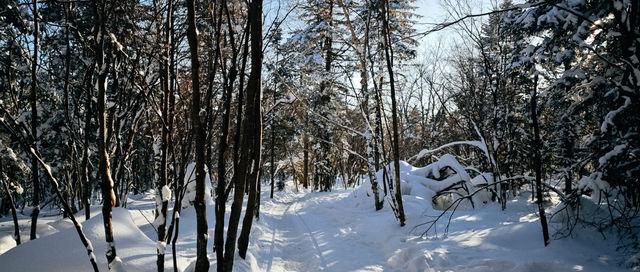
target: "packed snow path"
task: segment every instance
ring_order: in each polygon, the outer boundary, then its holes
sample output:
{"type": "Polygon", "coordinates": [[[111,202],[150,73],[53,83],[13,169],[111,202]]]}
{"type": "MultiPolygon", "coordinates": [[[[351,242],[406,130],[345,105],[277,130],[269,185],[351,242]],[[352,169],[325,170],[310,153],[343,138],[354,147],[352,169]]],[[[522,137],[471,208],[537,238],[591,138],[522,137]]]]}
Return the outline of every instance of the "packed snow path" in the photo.
{"type": "Polygon", "coordinates": [[[331,200],[335,200],[336,194],[309,194],[296,198],[290,196],[266,202],[262,216],[263,223],[271,227],[271,235],[266,235],[258,242],[267,246],[266,255],[259,264],[264,271],[315,271],[319,270],[342,271],[380,271],[381,267],[370,264],[386,260],[381,252],[372,246],[370,242],[363,241],[353,234],[348,222],[340,222],[345,220],[339,220],[339,216],[329,216],[330,214],[322,211],[335,211],[340,207],[331,207],[331,200]]]}

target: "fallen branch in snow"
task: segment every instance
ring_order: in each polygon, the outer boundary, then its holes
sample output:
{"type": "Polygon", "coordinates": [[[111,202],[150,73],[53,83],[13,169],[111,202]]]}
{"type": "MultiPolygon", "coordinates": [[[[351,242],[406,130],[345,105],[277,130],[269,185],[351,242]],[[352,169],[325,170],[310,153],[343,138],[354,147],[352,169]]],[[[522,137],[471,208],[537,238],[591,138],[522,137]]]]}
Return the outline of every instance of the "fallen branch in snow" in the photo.
{"type": "MultiPolygon", "coordinates": [[[[444,237],[446,238],[451,222],[453,216],[458,207],[462,202],[463,200],[467,199],[472,202],[472,197],[479,192],[486,190],[490,187],[494,186],[494,184],[488,184],[480,187],[476,190],[468,195],[464,195],[456,199],[448,206],[433,220],[422,223],[415,226],[411,229],[411,233],[412,232],[419,227],[423,226],[428,225],[427,229],[419,236],[423,237],[426,236],[431,229],[435,229],[437,227],[436,224],[450,209],[451,211],[448,217],[448,221],[444,233],[444,237]]],[[[510,181],[512,179],[505,179],[495,182],[500,184],[504,182],[510,181]]]]}
{"type": "Polygon", "coordinates": [[[152,226],[152,227],[156,233],[157,235],[157,230],[155,225],[148,219],[140,209],[135,209],[138,211],[139,211],[142,216],[143,216],[150,226],[152,226]]]}

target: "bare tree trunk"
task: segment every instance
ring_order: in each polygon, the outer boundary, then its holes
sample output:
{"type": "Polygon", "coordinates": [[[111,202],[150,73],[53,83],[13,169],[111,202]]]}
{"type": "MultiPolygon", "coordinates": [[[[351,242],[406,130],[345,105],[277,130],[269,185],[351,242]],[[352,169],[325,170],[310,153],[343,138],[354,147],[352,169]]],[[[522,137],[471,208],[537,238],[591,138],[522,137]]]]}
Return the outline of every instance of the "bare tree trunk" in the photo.
{"type": "MultiPolygon", "coordinates": [[[[384,195],[387,196],[387,188],[392,189],[394,185],[388,184],[387,161],[387,157],[384,140],[384,133],[382,127],[382,96],[381,92],[383,80],[383,76],[380,76],[379,81],[379,88],[377,84],[376,84],[374,72],[372,64],[370,67],[370,72],[372,77],[376,103],[376,115],[375,119],[376,124],[375,131],[376,138],[374,138],[375,142],[374,149],[375,147],[375,157],[376,159],[375,164],[376,170],[380,169],[379,164],[380,154],[382,160],[383,179],[383,185],[384,195]],[[381,154],[378,148],[382,149],[382,154],[381,154]]],[[[373,64],[373,56],[370,53],[368,56],[369,62],[373,64]]],[[[365,43],[365,47],[366,45],[369,52],[370,50],[369,43],[365,43]]]]}
{"type": "Polygon", "coordinates": [[[351,32],[353,41],[362,45],[358,46],[363,51],[357,51],[360,59],[361,91],[363,99],[361,107],[367,127],[365,132],[367,159],[367,167],[369,179],[374,197],[374,205],[376,210],[379,210],[383,208],[383,199],[379,194],[379,190],[378,181],[375,173],[376,171],[374,149],[374,142],[375,135],[373,134],[372,125],[369,108],[369,95],[367,69],[367,60],[369,37],[369,26],[371,13],[370,9],[367,9],[367,13],[364,34],[364,41],[360,42],[351,23],[347,10],[342,1],[337,2],[341,5],[344,12],[347,24],[351,32]]]}
{"type": "Polygon", "coordinates": [[[531,115],[534,133],[534,142],[533,146],[534,154],[534,165],[536,177],[536,192],[537,202],[539,213],[541,225],[542,225],[543,237],[545,248],[549,243],[549,235],[547,221],[543,204],[541,173],[542,171],[541,149],[540,132],[538,123],[537,110],[537,94],[538,74],[536,73],[534,80],[534,86],[531,98],[531,115]]]}
{"type": "Polygon", "coordinates": [[[104,35],[106,31],[105,14],[106,1],[94,2],[94,11],[96,22],[94,27],[95,47],[95,57],[98,70],[97,89],[98,87],[97,108],[97,118],[99,127],[98,140],[98,151],[100,159],[99,172],[101,179],[101,185],[103,201],[102,213],[103,217],[105,232],[105,238],[107,245],[106,256],[109,268],[112,269],[115,264],[117,257],[112,227],[112,210],[115,202],[115,198],[113,190],[113,182],[110,175],[109,156],[106,145],[107,134],[105,105],[106,101],[106,82],[108,67],[104,59],[104,35]]]}
{"type": "Polygon", "coordinates": [[[196,0],[187,0],[187,35],[190,51],[193,93],[192,98],[192,124],[194,137],[196,142],[195,150],[196,160],[196,193],[194,205],[195,206],[197,222],[197,246],[196,244],[197,255],[195,271],[208,271],[210,265],[207,254],[208,227],[207,225],[205,199],[205,173],[204,169],[205,159],[205,148],[206,142],[205,127],[202,127],[200,116],[201,105],[200,100],[200,81],[199,38],[196,22],[196,0]]]}
{"type": "MultiPolygon", "coordinates": [[[[262,0],[253,0],[250,4],[248,14],[250,24],[251,42],[251,72],[247,84],[247,109],[248,119],[245,123],[245,134],[248,141],[243,146],[245,154],[250,155],[246,158],[252,162],[247,168],[247,182],[249,186],[249,193],[246,211],[240,235],[238,239],[238,245],[239,255],[245,259],[249,241],[249,236],[253,221],[253,217],[258,199],[259,172],[260,172],[262,149],[262,109],[261,105],[262,95],[261,83],[262,65],[263,56],[262,49],[262,0]]],[[[236,237],[227,237],[230,239],[236,237]]]]}
{"type": "MultiPolygon", "coordinates": [[[[309,139],[308,132],[305,131],[303,137],[303,186],[306,190],[308,188],[309,180],[309,139]]],[[[308,119],[308,113],[305,113],[305,127],[307,130],[309,126],[308,119]]]]}
{"type": "MultiPolygon", "coordinates": [[[[31,75],[32,79],[31,98],[30,96],[31,104],[31,133],[33,137],[31,145],[34,150],[38,152],[38,135],[37,131],[38,123],[37,96],[38,82],[37,73],[39,42],[39,23],[38,21],[39,17],[37,4],[37,0],[33,0],[34,31],[33,52],[31,75]]],[[[31,215],[32,220],[31,222],[30,239],[33,240],[37,238],[36,232],[37,230],[37,222],[40,209],[40,187],[37,158],[33,155],[31,162],[33,189],[33,194],[32,205],[34,208],[31,215]]]]}
{"type": "Polygon", "coordinates": [[[169,61],[171,57],[170,50],[172,43],[170,34],[172,27],[172,18],[173,0],[168,0],[167,7],[167,15],[165,27],[165,37],[166,45],[165,52],[166,56],[163,60],[163,69],[161,69],[163,86],[162,113],[163,122],[162,123],[160,179],[157,188],[157,193],[161,201],[160,207],[156,207],[156,220],[160,216],[160,223],[157,229],[158,240],[157,249],[157,268],[158,272],[164,271],[164,264],[166,245],[166,220],[169,202],[171,198],[171,190],[169,189],[168,174],[169,133],[171,133],[169,125],[170,120],[169,111],[169,97],[173,95],[170,91],[170,80],[169,61]]]}
{"type": "Polygon", "coordinates": [[[91,119],[92,113],[91,109],[92,95],[92,89],[91,85],[92,79],[92,75],[95,69],[95,63],[92,63],[85,75],[85,90],[86,94],[85,107],[85,115],[84,140],[83,155],[81,165],[81,178],[84,185],[83,201],[85,201],[85,220],[89,220],[90,216],[91,200],[92,189],[89,178],[89,147],[91,136],[91,119]]]}
{"type": "Polygon", "coordinates": [[[16,242],[17,246],[21,244],[21,240],[18,221],[17,216],[17,214],[13,197],[4,178],[4,174],[2,166],[2,162],[0,159],[0,184],[1,182],[7,194],[10,201],[11,208],[14,226],[14,238],[16,242]]]}
{"type": "MultiPolygon", "coordinates": [[[[230,117],[231,107],[233,88],[229,80],[225,79],[227,85],[223,98],[223,113],[221,131],[218,154],[218,179],[216,189],[215,215],[216,219],[214,235],[214,251],[216,252],[217,264],[217,271],[223,271],[224,261],[224,223],[226,208],[226,170],[225,155],[228,149],[231,118],[230,117]]],[[[220,27],[222,24],[222,15],[223,5],[226,5],[226,1],[222,0],[218,5],[220,10],[218,18],[218,24],[216,34],[217,37],[216,41],[217,54],[220,54],[220,27]]]]}
{"type": "MultiPolygon", "coordinates": [[[[272,199],[274,194],[275,178],[274,179],[275,171],[274,153],[275,149],[275,119],[276,118],[272,117],[270,127],[271,125],[271,140],[270,161],[271,180],[270,191],[270,198],[272,199]]],[[[273,93],[273,95],[274,107],[277,99],[276,94],[276,89],[274,87],[273,93]]]]}
{"type": "MultiPolygon", "coordinates": [[[[79,180],[79,169],[78,165],[77,140],[73,126],[69,107],[70,79],[70,63],[71,59],[70,26],[69,14],[71,11],[71,3],[70,1],[64,9],[66,26],[65,29],[65,43],[66,47],[65,54],[65,60],[64,91],[64,104],[65,124],[71,136],[71,152],[69,152],[69,159],[71,163],[73,184],[72,198],[71,205],[74,210],[70,212],[76,213],[75,202],[76,196],[79,199],[78,204],[79,204],[78,208],[82,209],[84,205],[83,201],[81,200],[82,192],[82,184],[79,180]]],[[[72,182],[68,183],[72,185],[72,182]]]]}
{"type": "Polygon", "coordinates": [[[389,74],[390,86],[391,91],[392,113],[393,138],[392,141],[394,154],[395,185],[395,197],[397,216],[400,222],[400,226],[405,226],[405,218],[402,199],[401,188],[400,173],[399,156],[400,152],[399,147],[399,140],[397,110],[394,81],[393,64],[393,52],[391,46],[389,27],[389,1],[385,0],[383,11],[384,20],[383,33],[385,57],[389,74]]]}

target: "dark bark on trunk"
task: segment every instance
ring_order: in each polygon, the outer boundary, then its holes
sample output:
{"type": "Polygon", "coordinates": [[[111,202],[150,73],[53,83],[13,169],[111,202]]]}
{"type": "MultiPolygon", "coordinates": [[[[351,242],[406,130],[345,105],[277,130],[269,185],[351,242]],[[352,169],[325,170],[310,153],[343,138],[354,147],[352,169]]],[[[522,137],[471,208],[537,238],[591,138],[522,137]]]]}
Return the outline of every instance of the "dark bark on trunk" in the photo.
{"type": "Polygon", "coordinates": [[[12,193],[9,189],[7,184],[4,178],[2,163],[1,159],[0,161],[0,183],[2,183],[4,190],[5,190],[10,201],[10,207],[11,209],[14,226],[14,238],[16,242],[17,246],[21,244],[21,236],[20,236],[18,220],[16,211],[15,204],[12,193]]]}
{"type": "Polygon", "coordinates": [[[101,180],[101,186],[103,201],[102,213],[105,232],[105,239],[107,244],[106,255],[107,261],[110,269],[112,268],[117,257],[113,234],[112,225],[112,211],[115,201],[115,197],[113,191],[113,182],[110,175],[109,156],[106,145],[107,135],[106,112],[105,104],[106,102],[106,81],[108,68],[104,56],[104,35],[106,31],[106,14],[105,12],[106,2],[96,3],[94,5],[94,12],[96,20],[94,36],[95,38],[95,57],[98,70],[97,86],[98,90],[97,105],[97,118],[99,127],[98,138],[98,153],[100,158],[99,173],[101,180]]]}
{"type": "MultiPolygon", "coordinates": [[[[225,79],[226,86],[223,98],[223,111],[221,131],[218,154],[218,163],[217,167],[218,173],[218,179],[216,189],[215,215],[216,219],[214,234],[214,246],[213,250],[216,252],[217,266],[217,271],[223,271],[224,263],[224,217],[226,210],[226,170],[225,155],[228,149],[230,126],[230,116],[233,88],[232,84],[229,79],[225,79]]],[[[219,4],[219,11],[217,19],[216,41],[216,54],[220,54],[220,39],[221,31],[223,6],[227,5],[225,0],[219,4]]],[[[231,78],[231,75],[235,71],[230,71],[229,74],[231,78]]],[[[233,76],[235,81],[235,74],[233,76]]]]}
{"type": "Polygon", "coordinates": [[[158,272],[164,271],[164,264],[166,245],[166,225],[169,201],[171,197],[171,191],[163,189],[169,186],[168,175],[169,139],[170,129],[169,124],[171,116],[169,114],[169,99],[173,95],[170,91],[170,82],[169,61],[171,57],[170,50],[172,42],[170,34],[172,27],[172,18],[173,0],[168,0],[167,7],[167,15],[165,27],[165,37],[166,45],[165,52],[166,56],[163,59],[163,69],[161,69],[163,80],[162,118],[164,119],[162,123],[161,148],[160,180],[157,186],[157,192],[161,200],[161,207],[156,207],[156,218],[160,216],[161,220],[157,230],[158,237],[157,260],[157,268],[158,272]],[[169,196],[164,195],[169,192],[169,196]]]}
{"type": "Polygon", "coordinates": [[[246,211],[241,232],[238,241],[238,245],[239,255],[245,259],[249,241],[249,236],[253,221],[254,213],[258,199],[258,192],[257,188],[259,181],[259,175],[261,163],[262,147],[262,109],[261,104],[262,96],[262,92],[261,88],[262,80],[261,76],[263,55],[262,50],[262,0],[253,0],[250,4],[248,17],[250,21],[251,45],[251,70],[247,85],[247,115],[248,119],[245,123],[245,134],[247,140],[245,145],[243,145],[243,153],[247,154],[247,163],[251,162],[246,169],[247,173],[247,181],[249,188],[249,193],[246,211]]]}
{"type": "Polygon", "coordinates": [[[187,35],[190,51],[193,93],[192,98],[192,111],[193,133],[195,138],[196,178],[196,193],[194,205],[195,206],[197,222],[197,243],[196,245],[197,255],[195,271],[208,271],[210,265],[207,254],[207,235],[208,229],[206,217],[205,194],[205,173],[204,168],[205,162],[206,128],[202,127],[200,115],[201,106],[200,99],[200,73],[199,46],[199,36],[196,23],[196,0],[187,0],[187,35]]]}
{"type": "MultiPolygon", "coordinates": [[[[72,170],[72,174],[71,174],[73,182],[69,181],[69,185],[73,184],[73,188],[71,197],[72,199],[71,204],[73,209],[72,213],[76,213],[75,202],[76,196],[78,199],[82,199],[82,184],[79,180],[78,153],[77,152],[77,140],[72,123],[69,105],[70,95],[70,63],[71,59],[70,28],[70,23],[69,14],[71,10],[71,3],[70,1],[64,9],[66,26],[65,29],[65,41],[66,47],[64,59],[65,59],[64,90],[64,103],[65,125],[70,134],[71,145],[71,152],[69,152],[69,158],[72,170]]],[[[79,209],[83,208],[83,201],[78,201],[79,209]]]]}
{"type": "Polygon", "coordinates": [[[549,244],[549,235],[547,221],[543,205],[542,186],[542,176],[541,144],[537,113],[537,92],[538,76],[536,73],[534,80],[534,86],[531,98],[531,117],[533,125],[534,135],[534,142],[533,146],[534,154],[534,165],[536,177],[536,193],[537,203],[543,234],[543,239],[545,247],[549,244]]]}
{"type": "Polygon", "coordinates": [[[91,198],[92,190],[89,177],[89,149],[90,139],[92,138],[91,129],[91,122],[92,112],[91,108],[92,96],[92,76],[95,69],[95,63],[92,63],[85,75],[85,90],[86,94],[85,107],[85,114],[84,141],[83,154],[81,166],[81,176],[84,189],[83,200],[85,203],[85,220],[90,219],[91,198]]]}
{"type": "Polygon", "coordinates": [[[397,213],[397,216],[400,222],[400,226],[405,226],[405,218],[402,199],[401,189],[399,157],[400,150],[399,149],[399,140],[396,96],[393,68],[393,52],[391,46],[389,27],[389,18],[390,14],[389,7],[389,1],[386,0],[383,10],[384,15],[383,30],[384,48],[387,67],[389,74],[389,79],[391,95],[392,109],[393,142],[392,140],[394,154],[395,186],[395,197],[397,213]]]}
{"type": "MultiPolygon", "coordinates": [[[[303,139],[303,179],[302,183],[304,188],[306,189],[308,188],[309,180],[309,139],[308,132],[304,132],[303,139]]],[[[308,128],[309,126],[308,119],[308,114],[305,114],[305,128],[309,129],[308,128]]]]}
{"type": "Polygon", "coordinates": [[[175,217],[175,233],[176,233],[171,243],[172,249],[173,262],[174,272],[178,272],[177,257],[176,252],[177,254],[176,246],[176,242],[178,237],[179,229],[179,222],[180,220],[178,216],[176,219],[175,217]]]}
{"type": "MultiPolygon", "coordinates": [[[[33,137],[31,145],[36,152],[38,151],[38,135],[37,131],[38,123],[37,96],[38,82],[37,73],[39,42],[39,23],[38,21],[39,17],[38,13],[37,0],[33,0],[34,31],[33,53],[31,73],[32,85],[30,97],[31,103],[31,133],[33,137]]],[[[40,187],[37,158],[33,156],[31,161],[31,165],[33,188],[33,196],[32,205],[34,208],[31,215],[32,219],[30,233],[30,239],[32,240],[36,239],[37,223],[38,217],[40,210],[40,187]]]]}
{"type": "MultiPolygon", "coordinates": [[[[241,146],[243,150],[241,152],[237,169],[235,169],[232,181],[234,188],[234,195],[229,220],[227,231],[227,239],[225,242],[223,265],[223,271],[231,271],[233,267],[233,260],[235,251],[237,231],[242,209],[242,205],[245,189],[245,183],[247,176],[246,170],[248,167],[248,155],[245,150],[246,142],[249,135],[244,133],[243,142],[241,146]]],[[[247,121],[243,122],[243,127],[247,125],[247,121]]]]}
{"type": "MultiPolygon", "coordinates": [[[[275,147],[275,117],[271,117],[271,140],[270,161],[271,180],[270,189],[270,196],[271,200],[273,198],[275,182],[275,177],[274,179],[275,173],[274,155],[275,147]]],[[[275,87],[273,91],[273,95],[274,107],[277,99],[275,87]]]]}

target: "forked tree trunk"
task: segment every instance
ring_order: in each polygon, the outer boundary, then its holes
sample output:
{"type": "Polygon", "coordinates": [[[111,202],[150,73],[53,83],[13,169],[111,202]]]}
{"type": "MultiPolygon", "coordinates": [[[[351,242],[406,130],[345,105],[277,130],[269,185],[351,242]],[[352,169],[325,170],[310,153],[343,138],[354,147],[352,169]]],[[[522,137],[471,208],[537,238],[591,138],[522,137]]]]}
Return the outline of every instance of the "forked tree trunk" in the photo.
{"type": "MultiPolygon", "coordinates": [[[[248,82],[247,89],[246,110],[247,120],[242,122],[242,144],[238,146],[240,150],[237,167],[232,180],[234,187],[234,195],[228,227],[227,238],[225,242],[224,263],[223,271],[231,271],[233,267],[233,261],[235,253],[236,239],[242,205],[245,189],[245,184],[249,186],[250,193],[245,218],[248,216],[252,219],[257,196],[255,192],[258,173],[257,169],[260,164],[260,145],[255,145],[256,139],[261,140],[261,134],[260,89],[260,72],[256,73],[255,71],[261,71],[261,6],[261,1],[255,1],[250,4],[249,15],[249,26],[251,35],[252,61],[251,74],[248,82]],[[256,51],[256,42],[255,38],[256,32],[260,35],[259,41],[260,43],[256,51]],[[255,55],[260,53],[260,60],[256,62],[255,55]],[[258,160],[254,159],[257,151],[258,160]],[[256,19],[260,24],[256,25],[256,19]],[[256,9],[257,4],[260,8],[256,9]]],[[[246,220],[243,226],[251,227],[251,221],[247,225],[246,220]]]]}
{"type": "Polygon", "coordinates": [[[247,163],[251,162],[246,169],[247,173],[247,183],[249,187],[249,193],[246,211],[241,232],[238,241],[238,245],[239,255],[245,259],[249,241],[249,236],[253,221],[254,212],[257,208],[256,204],[259,199],[258,191],[262,149],[262,108],[261,104],[262,96],[261,84],[262,64],[263,57],[262,48],[262,0],[253,0],[250,4],[248,15],[250,25],[251,53],[251,70],[247,85],[247,119],[245,129],[246,143],[243,147],[243,153],[247,154],[247,163]]]}
{"type": "MultiPolygon", "coordinates": [[[[221,131],[218,154],[218,163],[217,167],[218,173],[218,179],[216,189],[215,215],[216,219],[214,234],[214,246],[213,250],[216,252],[217,266],[217,271],[222,272],[224,264],[224,224],[226,208],[226,170],[225,155],[228,149],[231,120],[230,116],[233,88],[231,84],[225,79],[226,84],[223,99],[223,111],[221,131]]],[[[216,48],[216,54],[221,54],[220,43],[223,5],[224,7],[227,1],[223,0],[217,3],[218,14],[217,18],[215,46],[216,48]]]]}
{"type": "Polygon", "coordinates": [[[395,92],[395,88],[393,68],[393,54],[389,30],[389,21],[390,11],[389,0],[385,0],[383,11],[383,35],[385,56],[388,70],[391,95],[392,109],[392,115],[393,137],[392,141],[394,154],[395,186],[395,192],[396,212],[401,226],[405,226],[405,217],[402,200],[400,175],[399,154],[399,141],[397,109],[395,92]]]}

